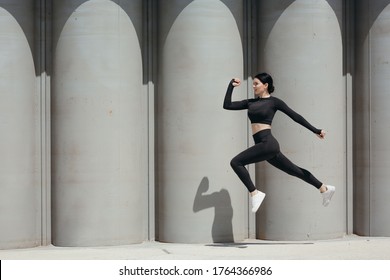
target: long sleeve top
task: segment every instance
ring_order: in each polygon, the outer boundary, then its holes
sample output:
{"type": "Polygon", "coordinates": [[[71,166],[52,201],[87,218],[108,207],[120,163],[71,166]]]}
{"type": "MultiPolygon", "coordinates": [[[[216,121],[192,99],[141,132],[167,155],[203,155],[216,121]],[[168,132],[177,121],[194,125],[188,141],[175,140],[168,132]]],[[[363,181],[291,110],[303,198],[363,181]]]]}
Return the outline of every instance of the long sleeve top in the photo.
{"type": "Polygon", "coordinates": [[[260,123],[267,124],[271,125],[275,114],[278,110],[283,112],[293,120],[311,131],[316,134],[320,134],[322,129],[318,129],[313,126],[303,117],[299,114],[294,111],[284,102],[281,99],[271,96],[267,98],[259,98],[247,99],[240,101],[236,101],[232,102],[232,94],[234,87],[231,80],[227,89],[223,105],[223,108],[229,110],[239,110],[248,109],[248,117],[252,123],[260,123]]]}

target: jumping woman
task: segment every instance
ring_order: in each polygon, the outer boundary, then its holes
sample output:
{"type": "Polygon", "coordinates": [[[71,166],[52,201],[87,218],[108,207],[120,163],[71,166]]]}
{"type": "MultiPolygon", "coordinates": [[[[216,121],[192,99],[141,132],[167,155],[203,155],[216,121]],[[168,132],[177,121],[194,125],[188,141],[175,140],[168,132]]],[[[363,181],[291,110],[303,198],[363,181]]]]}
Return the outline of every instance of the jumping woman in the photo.
{"type": "Polygon", "coordinates": [[[232,102],[232,95],[233,89],[241,84],[240,80],[236,78],[231,80],[227,89],[224,101],[223,108],[229,110],[240,110],[247,109],[249,118],[251,122],[252,132],[255,145],[240,153],[230,161],[233,169],[250,193],[252,204],[252,212],[256,212],[260,206],[266,194],[256,189],[245,166],[246,165],[266,160],[272,165],[289,174],[297,177],[312,185],[319,190],[322,196],[324,206],[328,205],[335,191],[335,186],[325,185],[316,178],[308,171],[295,165],[281,153],[279,144],[271,133],[271,124],[277,110],[281,111],[287,115],[293,120],[316,134],[320,139],[324,139],[325,135],[325,131],[314,127],[300,115],[287,106],[285,102],[271,95],[274,90],[273,79],[268,73],[262,73],[255,76],[253,80],[253,86],[255,98],[232,102]]]}

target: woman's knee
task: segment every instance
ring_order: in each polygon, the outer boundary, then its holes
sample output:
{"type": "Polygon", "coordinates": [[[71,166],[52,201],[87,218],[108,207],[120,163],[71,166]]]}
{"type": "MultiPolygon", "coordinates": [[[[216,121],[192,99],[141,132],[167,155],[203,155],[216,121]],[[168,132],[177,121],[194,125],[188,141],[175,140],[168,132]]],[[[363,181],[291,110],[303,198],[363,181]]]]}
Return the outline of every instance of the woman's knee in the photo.
{"type": "Polygon", "coordinates": [[[234,169],[239,167],[243,165],[241,163],[236,157],[234,158],[230,161],[230,164],[233,169],[234,169]]]}

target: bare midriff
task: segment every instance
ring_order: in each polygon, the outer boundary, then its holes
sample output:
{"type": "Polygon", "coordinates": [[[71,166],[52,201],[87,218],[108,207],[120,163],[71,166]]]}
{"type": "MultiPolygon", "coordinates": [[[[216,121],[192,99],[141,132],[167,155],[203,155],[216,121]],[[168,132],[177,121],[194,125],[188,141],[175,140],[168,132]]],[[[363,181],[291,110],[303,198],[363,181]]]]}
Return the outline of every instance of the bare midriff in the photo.
{"type": "Polygon", "coordinates": [[[259,132],[260,131],[267,129],[271,129],[271,125],[267,124],[259,123],[252,123],[251,125],[252,129],[252,133],[253,135],[259,132]]]}

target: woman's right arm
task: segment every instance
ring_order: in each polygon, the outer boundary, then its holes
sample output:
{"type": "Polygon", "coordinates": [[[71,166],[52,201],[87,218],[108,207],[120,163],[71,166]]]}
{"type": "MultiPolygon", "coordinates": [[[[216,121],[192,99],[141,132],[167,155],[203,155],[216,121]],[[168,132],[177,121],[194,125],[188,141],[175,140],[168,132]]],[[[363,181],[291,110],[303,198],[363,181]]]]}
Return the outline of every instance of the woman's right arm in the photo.
{"type": "Polygon", "coordinates": [[[239,86],[240,84],[240,80],[238,79],[232,79],[229,84],[227,89],[223,105],[223,108],[229,110],[240,110],[247,109],[248,107],[248,101],[246,100],[232,102],[232,95],[234,87],[239,86]]]}

